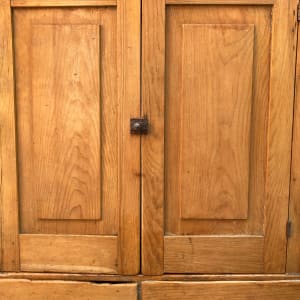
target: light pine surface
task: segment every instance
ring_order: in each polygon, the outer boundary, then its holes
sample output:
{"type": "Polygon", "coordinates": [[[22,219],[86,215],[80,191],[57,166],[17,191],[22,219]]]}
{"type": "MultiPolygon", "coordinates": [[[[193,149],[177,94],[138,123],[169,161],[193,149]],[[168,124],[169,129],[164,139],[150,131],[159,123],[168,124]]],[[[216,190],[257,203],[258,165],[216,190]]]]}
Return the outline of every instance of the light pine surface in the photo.
{"type": "Polygon", "coordinates": [[[116,46],[117,42],[116,8],[79,8],[72,12],[69,8],[37,9],[22,9],[14,11],[14,37],[16,73],[17,136],[18,145],[19,193],[21,233],[62,234],[117,234],[120,203],[120,192],[118,188],[119,160],[118,152],[119,142],[115,131],[119,121],[118,115],[116,46]]]}
{"type": "MultiPolygon", "coordinates": [[[[203,5],[207,4],[216,5],[225,5],[223,4],[232,5],[269,5],[273,4],[277,1],[275,0],[165,0],[167,5],[203,5]]],[[[17,0],[19,1],[21,1],[22,0],[17,0]]],[[[17,1],[16,0],[12,0],[15,1],[17,1]]]]}
{"type": "Polygon", "coordinates": [[[142,273],[149,275],[158,275],[163,273],[163,258],[164,206],[163,204],[164,198],[164,103],[165,49],[165,3],[161,0],[143,0],[142,13],[142,72],[141,76],[142,80],[142,114],[147,116],[150,122],[150,134],[142,138],[142,165],[141,163],[142,180],[141,184],[142,192],[142,273]]]}
{"type": "Polygon", "coordinates": [[[241,273],[262,273],[264,268],[263,255],[263,246],[264,241],[263,237],[257,236],[227,236],[223,237],[213,236],[195,236],[191,237],[185,236],[166,236],[164,239],[164,271],[167,273],[199,273],[199,269],[203,273],[241,273]]]}
{"type": "Polygon", "coordinates": [[[18,280],[0,280],[0,298],[4,300],[46,300],[92,300],[137,300],[137,288],[136,284],[118,284],[114,285],[77,282],[53,281],[40,281],[18,280]]]}
{"type": "Polygon", "coordinates": [[[297,2],[279,0],[273,5],[256,6],[257,2],[237,1],[234,6],[225,1],[216,5],[162,5],[161,1],[146,2],[143,6],[143,51],[142,76],[143,114],[149,115],[152,135],[142,139],[142,164],[143,168],[142,191],[143,206],[142,219],[142,262],[144,274],[158,274],[167,269],[166,263],[172,259],[172,267],[168,266],[168,272],[186,272],[201,273],[207,271],[207,264],[220,273],[285,272],[286,254],[286,225],[288,209],[292,124],[295,51],[295,13],[297,2]],[[220,260],[217,268],[213,268],[213,259],[216,249],[212,244],[210,251],[199,242],[194,244],[194,239],[216,238],[216,245],[223,245],[229,236],[236,237],[235,243],[218,248],[220,260]],[[238,30],[229,37],[220,29],[228,25],[242,30],[243,26],[253,27],[252,37],[244,32],[244,42],[236,45],[233,38],[239,36],[238,30]],[[234,264],[234,251],[248,257],[248,263],[234,264]],[[219,29],[220,37],[214,41],[209,33],[209,26],[219,29]],[[203,56],[208,58],[214,55],[215,59],[210,63],[201,64],[203,56]],[[260,246],[254,244],[249,248],[243,246],[257,238],[260,246]],[[202,258],[202,250],[207,254],[211,264],[202,258]],[[218,146],[221,151],[214,153],[208,149],[218,146]],[[231,60],[226,60],[226,53],[232,53],[231,60]],[[214,49],[209,49],[209,42],[214,43],[214,49]],[[165,243],[163,247],[161,239],[163,235],[165,243]],[[216,187],[221,193],[215,195],[216,187]],[[209,77],[199,75],[210,73],[209,77]],[[165,265],[161,267],[163,256],[165,265]],[[232,40],[226,44],[227,38],[232,40]]]}
{"type": "Polygon", "coordinates": [[[180,141],[179,168],[180,214],[182,219],[212,219],[217,220],[236,219],[248,219],[248,214],[250,140],[252,96],[252,90],[254,39],[254,25],[228,25],[206,25],[182,24],[182,69],[181,82],[180,125],[180,141]]]}
{"type": "Polygon", "coordinates": [[[5,0],[0,2],[0,69],[0,161],[0,172],[1,176],[0,183],[0,221],[1,235],[0,240],[1,252],[0,256],[1,266],[1,270],[8,271],[19,271],[19,252],[18,229],[19,225],[18,214],[18,200],[16,152],[15,117],[15,103],[13,53],[13,46],[10,3],[9,0],[5,0]]]}
{"type": "MultiPolygon", "coordinates": [[[[165,185],[165,233],[170,234],[263,234],[263,208],[265,199],[268,120],[268,104],[271,23],[269,7],[252,7],[246,10],[244,6],[223,6],[207,7],[200,6],[168,7],[167,12],[166,89],[166,110],[165,185]],[[253,48],[243,47],[244,51],[253,51],[253,67],[248,66],[248,73],[243,71],[240,77],[245,76],[245,82],[233,81],[232,68],[243,68],[248,63],[248,59],[237,64],[232,55],[230,63],[225,63],[223,52],[234,50],[237,44],[224,43],[220,36],[219,47],[210,51],[208,55],[217,55],[219,67],[214,69],[214,62],[206,63],[210,71],[209,79],[202,76],[192,76],[191,80],[206,88],[198,89],[196,84],[193,97],[195,103],[190,105],[193,118],[185,117],[185,125],[177,120],[183,120],[184,112],[181,108],[186,106],[182,99],[182,91],[189,90],[183,87],[178,89],[183,83],[183,74],[188,74],[188,70],[183,63],[183,47],[175,47],[175,43],[183,44],[182,26],[196,26],[201,23],[218,26],[254,26],[254,35],[253,48]],[[208,211],[211,206],[219,209],[220,214],[228,215],[238,208],[235,204],[241,203],[247,211],[245,219],[201,218],[185,219],[181,217],[181,211],[184,201],[191,202],[189,195],[204,186],[202,181],[211,185],[215,174],[215,185],[205,188],[206,194],[199,195],[195,194],[195,216],[203,210],[208,211]],[[182,166],[185,157],[194,153],[197,157],[185,166],[186,171],[195,170],[195,179],[190,175],[190,181],[182,192],[182,177],[190,174],[182,174],[182,166]],[[233,184],[242,179],[247,188],[243,187],[244,197],[235,200],[232,191],[239,187],[233,184]],[[189,139],[185,138],[182,133],[182,125],[190,127],[189,139]],[[243,132],[242,140],[235,141],[236,134],[243,128],[247,131],[248,126],[249,133],[243,132]],[[222,194],[213,198],[215,186],[222,194]],[[248,95],[248,109],[244,95],[248,95]],[[213,108],[213,102],[220,105],[213,108]],[[223,93],[218,94],[218,89],[222,89],[223,93]],[[208,110],[206,114],[201,113],[204,109],[208,110]],[[230,110],[229,103],[234,103],[230,110]],[[223,201],[217,200],[223,196],[223,201]],[[215,149],[212,153],[208,149],[215,149]],[[239,116],[244,115],[244,119],[239,116]]],[[[190,84],[187,78],[184,83],[190,84]]],[[[203,73],[207,70],[198,69],[203,73]]],[[[186,206],[186,210],[192,209],[186,206]]]]}
{"type": "Polygon", "coordinates": [[[61,3],[54,8],[37,7],[13,10],[12,24],[14,32],[13,45],[15,50],[17,135],[18,153],[20,238],[22,242],[21,269],[33,271],[47,270],[51,272],[108,273],[137,274],[139,270],[140,170],[140,137],[130,137],[129,118],[139,116],[140,110],[140,2],[135,0],[120,1],[98,1],[96,7],[86,7],[70,8],[68,4],[61,3]],[[66,251],[66,247],[72,248],[72,254],[65,262],[57,256],[66,251]],[[47,256],[47,251],[53,251],[52,256],[47,256]]]}
{"type": "Polygon", "coordinates": [[[289,213],[289,220],[291,223],[291,227],[290,238],[288,239],[287,258],[287,266],[286,271],[290,273],[300,273],[300,181],[299,183],[300,177],[300,50],[299,25],[298,28],[297,58],[296,67],[295,97],[294,112],[293,137],[292,159],[291,172],[291,181],[289,213]]]}
{"type": "Polygon", "coordinates": [[[118,125],[118,134],[120,142],[118,152],[120,159],[120,172],[118,176],[120,195],[120,221],[119,223],[120,239],[118,251],[119,258],[118,265],[120,273],[126,275],[134,275],[140,273],[140,201],[141,197],[140,192],[140,179],[141,171],[140,167],[141,159],[141,144],[140,136],[134,136],[130,135],[130,119],[140,116],[140,99],[141,95],[140,90],[140,60],[141,55],[140,51],[141,43],[141,0],[118,0],[118,10],[117,15],[118,21],[118,46],[117,50],[118,72],[118,101],[120,104],[120,121],[118,125]]]}
{"type": "Polygon", "coordinates": [[[118,238],[115,236],[92,236],[52,235],[44,235],[20,234],[20,260],[21,264],[20,268],[22,271],[51,272],[91,273],[115,274],[118,273],[117,263],[118,255],[118,238]]]}
{"type": "Polygon", "coordinates": [[[207,299],[212,300],[228,299],[235,300],[261,299],[266,300],[300,300],[300,281],[282,281],[260,282],[244,282],[236,281],[234,282],[213,282],[209,283],[189,282],[184,283],[182,282],[172,282],[168,283],[158,282],[146,282],[142,284],[142,300],[148,300],[152,299],[161,300],[173,300],[178,299],[187,300],[191,299],[198,300],[203,300],[207,299]]]}
{"type": "Polygon", "coordinates": [[[11,0],[11,6],[14,7],[69,7],[86,6],[84,7],[91,6],[116,6],[117,4],[117,0],[74,0],[70,1],[66,0],[11,0]]]}

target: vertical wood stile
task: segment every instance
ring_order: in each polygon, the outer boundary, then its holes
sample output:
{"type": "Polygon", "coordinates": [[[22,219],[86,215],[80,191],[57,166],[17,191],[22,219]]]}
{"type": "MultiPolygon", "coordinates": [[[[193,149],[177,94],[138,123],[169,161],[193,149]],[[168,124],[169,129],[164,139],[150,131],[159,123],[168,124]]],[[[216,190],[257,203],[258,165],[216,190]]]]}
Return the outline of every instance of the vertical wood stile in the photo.
{"type": "Polygon", "coordinates": [[[265,242],[264,273],[281,273],[285,272],[286,264],[286,231],[285,233],[288,212],[291,150],[292,124],[294,89],[295,62],[296,44],[296,20],[297,0],[277,0],[273,8],[271,63],[270,107],[269,116],[268,153],[267,182],[266,217],[267,222],[265,225],[265,242]]]}
{"type": "Polygon", "coordinates": [[[296,71],[295,94],[294,113],[293,136],[292,156],[291,177],[291,183],[289,213],[289,220],[291,221],[292,227],[291,235],[288,241],[287,262],[287,267],[286,272],[291,273],[295,273],[300,272],[300,203],[300,186],[299,182],[300,170],[300,51],[299,24],[297,24],[298,29],[297,54],[296,71]]]}
{"type": "Polygon", "coordinates": [[[119,272],[124,275],[137,274],[140,269],[139,263],[140,251],[140,136],[130,136],[130,118],[139,116],[140,112],[140,14],[141,0],[118,0],[117,5],[118,17],[118,95],[121,106],[119,109],[119,116],[120,124],[119,129],[120,147],[119,151],[120,155],[120,179],[119,183],[121,191],[120,226],[119,259],[119,272]]]}
{"type": "Polygon", "coordinates": [[[164,107],[165,45],[165,0],[144,0],[142,10],[142,94],[143,98],[142,107],[142,111],[143,115],[147,115],[150,121],[150,135],[143,137],[142,144],[142,268],[143,274],[149,274],[158,275],[163,273],[163,261],[164,209],[164,107]]]}
{"type": "Polygon", "coordinates": [[[0,218],[1,222],[2,266],[2,271],[19,271],[19,265],[18,216],[18,203],[16,157],[15,126],[14,86],[13,63],[12,28],[10,0],[2,0],[0,3],[0,89],[0,123],[1,137],[0,151],[1,155],[0,159],[1,165],[1,176],[0,180],[1,196],[0,218]]]}

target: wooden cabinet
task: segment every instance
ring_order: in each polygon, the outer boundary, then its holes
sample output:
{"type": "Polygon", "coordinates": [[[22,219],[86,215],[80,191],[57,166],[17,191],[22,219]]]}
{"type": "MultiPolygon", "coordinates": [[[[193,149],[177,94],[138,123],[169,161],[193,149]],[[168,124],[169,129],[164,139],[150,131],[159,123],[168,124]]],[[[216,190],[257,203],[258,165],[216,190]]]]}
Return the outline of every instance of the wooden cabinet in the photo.
{"type": "Polygon", "coordinates": [[[299,104],[299,57],[296,65],[297,39],[297,0],[1,0],[0,5],[0,182],[1,191],[0,212],[1,221],[0,250],[1,271],[10,273],[0,275],[0,297],[11,297],[13,279],[17,280],[16,299],[26,290],[28,299],[32,297],[32,291],[39,290],[38,299],[57,287],[57,297],[67,298],[72,288],[84,291],[87,299],[99,299],[98,293],[107,299],[134,299],[138,298],[137,284],[124,284],[153,279],[157,281],[143,283],[140,296],[147,300],[154,293],[158,299],[177,297],[185,298],[191,286],[190,298],[206,289],[205,297],[230,297],[239,290],[246,295],[266,297],[293,297],[299,288],[299,281],[291,281],[281,284],[280,279],[291,279],[286,272],[300,273],[299,184],[299,104]],[[242,283],[222,284],[163,283],[158,280],[177,278],[196,280],[191,274],[205,274],[219,281],[226,279],[239,281],[240,276],[248,276],[242,283]],[[76,280],[125,282],[107,290],[102,285],[76,284],[76,280]],[[280,281],[265,285],[243,282],[251,280],[252,276],[280,281]],[[147,134],[134,134],[140,127],[132,119],[148,121],[147,134]],[[42,280],[67,279],[66,285],[56,281],[42,280]],[[26,282],[25,278],[40,281],[26,282]]]}

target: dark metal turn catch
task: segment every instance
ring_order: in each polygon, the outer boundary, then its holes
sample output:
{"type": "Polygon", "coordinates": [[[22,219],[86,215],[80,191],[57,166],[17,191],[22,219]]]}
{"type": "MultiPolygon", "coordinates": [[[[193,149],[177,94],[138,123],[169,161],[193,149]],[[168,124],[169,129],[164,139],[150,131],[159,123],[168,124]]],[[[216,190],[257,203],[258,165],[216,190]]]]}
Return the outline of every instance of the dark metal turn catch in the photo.
{"type": "Polygon", "coordinates": [[[130,130],[131,134],[148,134],[149,127],[149,123],[147,118],[134,118],[130,120],[130,130]]]}

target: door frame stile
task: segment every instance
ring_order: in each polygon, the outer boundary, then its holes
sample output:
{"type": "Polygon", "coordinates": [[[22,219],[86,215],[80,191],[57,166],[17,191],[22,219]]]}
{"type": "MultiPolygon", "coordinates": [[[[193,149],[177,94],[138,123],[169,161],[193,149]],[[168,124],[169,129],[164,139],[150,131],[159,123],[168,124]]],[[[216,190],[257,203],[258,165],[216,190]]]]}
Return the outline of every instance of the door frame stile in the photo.
{"type": "Polygon", "coordinates": [[[1,196],[0,214],[1,224],[1,250],[0,259],[2,253],[1,266],[1,271],[19,271],[19,240],[18,233],[19,229],[18,218],[18,195],[17,172],[16,141],[15,114],[14,68],[13,59],[12,17],[11,12],[10,0],[2,0],[0,3],[0,30],[1,34],[0,41],[0,120],[0,152],[1,176],[0,180],[1,196]]]}
{"type": "Polygon", "coordinates": [[[300,88],[300,40],[299,36],[300,32],[299,30],[300,12],[300,1],[298,4],[296,32],[297,37],[297,41],[295,71],[295,79],[294,102],[293,131],[292,148],[291,155],[292,153],[291,171],[290,188],[289,211],[288,221],[287,226],[289,230],[287,238],[288,238],[287,251],[287,262],[286,273],[295,273],[300,272],[300,258],[299,254],[300,232],[300,221],[298,217],[300,214],[299,187],[299,161],[300,157],[299,155],[300,137],[299,133],[300,120],[299,116],[300,112],[300,104],[299,106],[300,94],[299,92],[300,88]]]}
{"type": "Polygon", "coordinates": [[[296,42],[297,8],[298,0],[277,0],[273,7],[272,22],[271,68],[270,79],[270,89],[268,147],[267,174],[266,201],[266,213],[264,253],[264,273],[284,273],[286,268],[286,247],[287,243],[286,234],[286,224],[288,217],[288,212],[290,173],[292,134],[292,123],[293,109],[295,64],[296,54],[296,42]]]}
{"type": "Polygon", "coordinates": [[[139,273],[140,269],[140,136],[130,136],[130,119],[140,115],[140,28],[141,0],[117,0],[117,31],[118,47],[117,51],[118,67],[118,103],[120,104],[119,111],[119,161],[120,165],[119,182],[120,200],[119,245],[119,273],[125,275],[134,275],[139,273]]]}
{"type": "Polygon", "coordinates": [[[164,161],[164,115],[165,87],[164,88],[165,67],[165,0],[143,0],[142,13],[142,92],[143,97],[142,104],[142,114],[148,116],[150,123],[150,135],[146,136],[142,138],[142,273],[146,275],[159,275],[163,273],[164,269],[164,161]]]}

